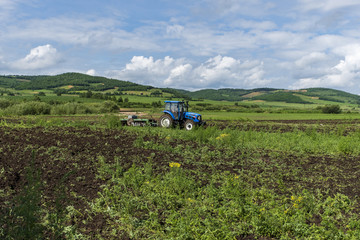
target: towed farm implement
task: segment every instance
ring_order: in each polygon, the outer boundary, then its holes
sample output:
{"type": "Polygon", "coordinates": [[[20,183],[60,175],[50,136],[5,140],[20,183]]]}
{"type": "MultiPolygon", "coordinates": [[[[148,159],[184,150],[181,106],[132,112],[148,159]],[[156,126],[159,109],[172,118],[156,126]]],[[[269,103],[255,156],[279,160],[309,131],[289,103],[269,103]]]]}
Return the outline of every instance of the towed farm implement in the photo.
{"type": "Polygon", "coordinates": [[[127,119],[122,119],[120,120],[122,125],[125,126],[151,126],[156,127],[158,125],[156,120],[154,119],[139,119],[137,115],[129,115],[127,119]]]}
{"type": "Polygon", "coordinates": [[[159,126],[165,128],[171,128],[177,126],[181,128],[185,128],[187,130],[191,130],[198,126],[202,126],[206,124],[206,122],[202,120],[201,114],[190,112],[188,112],[188,102],[186,103],[183,101],[165,101],[165,108],[162,115],[159,120],[159,124],[155,119],[140,119],[135,115],[129,115],[127,119],[120,119],[122,125],[135,126],[155,126],[153,127],[159,126]]]}

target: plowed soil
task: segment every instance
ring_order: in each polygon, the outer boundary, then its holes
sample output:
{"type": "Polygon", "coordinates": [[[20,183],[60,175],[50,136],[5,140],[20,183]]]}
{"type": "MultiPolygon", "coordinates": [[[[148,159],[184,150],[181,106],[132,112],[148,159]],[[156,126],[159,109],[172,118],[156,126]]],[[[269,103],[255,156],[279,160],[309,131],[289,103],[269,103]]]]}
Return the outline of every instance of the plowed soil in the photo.
{"type": "MultiPolygon", "coordinates": [[[[28,167],[41,173],[42,189],[47,206],[53,207],[60,186],[65,186],[67,203],[73,206],[81,212],[88,208],[88,202],[97,197],[101,187],[108,179],[97,179],[98,167],[98,157],[102,157],[105,161],[110,162],[120,159],[122,167],[126,170],[134,163],[140,165],[152,155],[155,165],[162,167],[167,166],[171,159],[176,159],[175,155],[168,152],[162,152],[134,147],[133,142],[137,137],[126,131],[93,130],[86,128],[55,128],[47,129],[39,127],[33,128],[20,128],[16,129],[3,127],[0,131],[0,188],[11,195],[0,195],[0,206],[4,208],[2,204],[10,200],[20,192],[27,183],[26,175],[28,167]]],[[[85,226],[79,226],[84,233],[95,234],[94,230],[105,223],[101,217],[88,216],[84,214],[83,219],[93,219],[85,226]]]]}
{"type": "MultiPolygon", "coordinates": [[[[255,153],[249,153],[238,150],[230,155],[225,153],[216,154],[206,163],[197,162],[191,163],[185,161],[185,156],[169,151],[152,150],[145,147],[137,147],[134,143],[138,138],[137,134],[126,130],[96,130],[89,128],[58,127],[50,128],[37,127],[29,128],[18,128],[0,127],[0,187],[6,194],[0,195],[0,206],[2,210],[6,201],[10,201],[20,192],[27,183],[26,172],[30,166],[40,173],[42,183],[43,201],[50,207],[54,205],[58,190],[62,185],[66,190],[66,205],[72,205],[83,214],[77,222],[80,231],[84,234],[90,236],[101,233],[101,229],[106,228],[106,220],[101,214],[96,216],[89,216],[86,212],[89,202],[97,197],[102,185],[108,180],[97,177],[99,157],[108,162],[120,161],[122,167],[126,170],[134,164],[141,165],[152,157],[155,172],[165,171],[169,162],[175,161],[181,163],[183,167],[195,173],[211,174],[215,171],[228,171],[232,173],[249,172],[249,181],[254,185],[265,184],[269,187],[274,189],[280,194],[286,194],[297,189],[307,189],[312,192],[316,190],[327,191],[331,195],[342,192],[354,200],[360,195],[360,157],[354,156],[300,156],[262,151],[255,153]],[[260,182],[252,177],[261,175],[265,182],[260,182]],[[254,156],[260,159],[256,164],[250,161],[254,156]],[[272,179],[275,171],[278,179],[272,179]],[[85,225],[82,220],[87,220],[85,225]]],[[[249,129],[258,126],[258,130],[264,130],[268,125],[245,125],[241,122],[217,121],[213,124],[219,126],[249,129]]],[[[194,142],[179,140],[168,140],[168,147],[174,147],[181,145],[196,149],[206,147],[194,142]]],[[[282,123],[277,130],[273,126],[270,130],[290,131],[300,127],[282,123]]],[[[144,137],[143,142],[150,141],[161,144],[166,140],[150,135],[144,137]]],[[[332,121],[325,126],[332,130],[337,121],[332,121]]],[[[212,146],[206,146],[209,151],[220,151],[212,146]]],[[[199,176],[199,180],[206,184],[206,179],[199,176]]],[[[348,130],[358,129],[354,126],[348,130]]],[[[317,122],[308,124],[320,124],[317,122]]]]}

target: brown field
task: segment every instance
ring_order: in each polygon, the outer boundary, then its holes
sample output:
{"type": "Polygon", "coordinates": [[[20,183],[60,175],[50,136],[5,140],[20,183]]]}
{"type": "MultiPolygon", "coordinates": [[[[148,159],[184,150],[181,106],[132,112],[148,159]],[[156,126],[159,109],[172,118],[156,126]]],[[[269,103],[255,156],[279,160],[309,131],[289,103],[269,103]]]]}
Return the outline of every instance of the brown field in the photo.
{"type": "MultiPolygon", "coordinates": [[[[138,146],[134,143],[140,139],[137,133],[123,129],[94,129],[87,127],[56,127],[46,128],[42,127],[20,128],[0,127],[0,168],[2,172],[0,180],[0,186],[7,194],[0,195],[0,205],[2,209],[20,192],[28,182],[26,175],[27,168],[31,166],[40,173],[43,194],[42,201],[47,208],[53,208],[57,198],[58,190],[62,185],[66,190],[66,197],[62,200],[64,205],[72,205],[81,213],[74,219],[66,224],[71,225],[76,224],[82,234],[91,238],[100,235],[106,239],[110,236],[103,230],[108,228],[106,217],[100,213],[96,215],[88,212],[90,202],[98,197],[102,187],[110,179],[102,179],[98,177],[99,157],[103,158],[107,163],[114,163],[118,160],[125,171],[134,164],[142,166],[151,157],[153,164],[154,171],[160,173],[167,170],[169,162],[179,162],[183,168],[195,173],[210,174],[217,172],[229,172],[237,175],[240,171],[252,173],[248,180],[257,188],[259,183],[251,177],[260,175],[264,178],[269,177],[268,187],[273,189],[280,195],[287,195],[296,189],[306,189],[312,192],[316,190],[327,191],[330,196],[341,193],[355,200],[360,194],[360,160],[360,156],[298,155],[281,152],[264,151],[254,152],[234,151],[230,155],[210,145],[201,145],[195,141],[187,141],[180,139],[174,139],[168,140],[158,136],[150,135],[140,136],[142,142],[151,142],[155,144],[168,144],[169,149],[181,146],[192,149],[199,149],[206,147],[213,156],[205,162],[188,162],[186,156],[169,150],[156,150],[138,146]],[[274,172],[281,176],[281,186],[276,182],[270,182],[274,172]],[[260,161],[255,164],[250,160],[255,155],[260,161]]],[[[322,125],[324,132],[333,131],[336,125],[345,121],[333,120],[318,120],[286,121],[272,121],[272,125],[261,122],[255,124],[232,121],[210,121],[208,126],[217,126],[222,129],[229,128],[247,130],[277,132],[284,132],[297,130],[306,131],[308,127],[322,125]]],[[[360,120],[345,122],[352,125],[344,130],[344,134],[357,131],[360,120]]],[[[207,179],[199,176],[199,180],[203,185],[207,185],[207,179]]],[[[317,224],[322,220],[315,217],[312,224],[317,224]]],[[[52,238],[51,232],[47,237],[52,238]]]]}

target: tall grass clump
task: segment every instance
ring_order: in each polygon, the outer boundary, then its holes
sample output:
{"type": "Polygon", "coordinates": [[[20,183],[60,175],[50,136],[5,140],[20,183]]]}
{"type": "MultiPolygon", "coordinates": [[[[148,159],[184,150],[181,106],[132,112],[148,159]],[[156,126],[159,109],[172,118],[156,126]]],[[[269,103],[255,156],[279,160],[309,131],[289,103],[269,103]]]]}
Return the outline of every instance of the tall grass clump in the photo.
{"type": "Polygon", "coordinates": [[[100,112],[103,113],[108,113],[115,112],[119,111],[120,108],[119,107],[114,101],[103,101],[105,102],[101,103],[100,112]]]}
{"type": "Polygon", "coordinates": [[[105,102],[93,104],[87,104],[83,103],[71,102],[66,103],[53,106],[51,110],[51,114],[58,115],[65,115],[86,114],[105,113],[109,113],[118,111],[119,109],[118,105],[115,102],[111,101],[105,101],[105,102]]]}
{"type": "Polygon", "coordinates": [[[6,99],[0,98],[0,109],[5,109],[10,106],[14,104],[14,103],[6,99]]]}
{"type": "Polygon", "coordinates": [[[107,128],[113,129],[117,128],[121,128],[122,126],[122,122],[121,124],[120,118],[119,116],[109,115],[111,116],[105,115],[104,119],[106,119],[106,122],[107,128]]]}
{"type": "Polygon", "coordinates": [[[111,101],[105,101],[101,103],[91,104],[87,103],[71,102],[60,103],[54,104],[50,104],[46,102],[36,101],[30,101],[17,103],[4,99],[0,99],[0,114],[5,115],[15,115],[19,116],[26,115],[46,115],[50,114],[55,115],[64,115],[87,114],[110,113],[119,111],[119,106],[115,102],[111,101]]]}
{"type": "Polygon", "coordinates": [[[9,115],[41,115],[50,114],[51,108],[52,107],[48,104],[43,102],[33,101],[29,101],[31,102],[24,102],[12,105],[7,107],[4,112],[9,115]]]}
{"type": "Polygon", "coordinates": [[[94,113],[94,110],[92,109],[88,106],[84,104],[80,103],[72,102],[68,102],[70,103],[61,104],[53,106],[51,110],[51,114],[56,115],[68,115],[83,114],[87,114],[94,113]]]}

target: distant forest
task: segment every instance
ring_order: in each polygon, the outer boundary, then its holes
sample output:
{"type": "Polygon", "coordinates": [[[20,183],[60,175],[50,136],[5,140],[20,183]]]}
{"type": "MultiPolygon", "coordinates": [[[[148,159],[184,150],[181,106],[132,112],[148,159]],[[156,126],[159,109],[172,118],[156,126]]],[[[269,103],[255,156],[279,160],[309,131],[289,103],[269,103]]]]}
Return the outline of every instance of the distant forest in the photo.
{"type": "Polygon", "coordinates": [[[123,91],[129,90],[133,90],[146,91],[154,87],[141,85],[135,83],[106,78],[104,77],[95,77],[83,74],[75,73],[66,73],[61,75],[51,76],[42,75],[40,76],[4,76],[0,77],[0,86],[8,87],[13,88],[17,90],[23,90],[52,89],[68,85],[75,86],[70,90],[75,91],[87,90],[94,91],[103,91],[117,87],[123,91]]]}
{"type": "Polygon", "coordinates": [[[230,88],[218,89],[205,89],[193,92],[185,90],[170,88],[156,88],[152,86],[142,85],[127,81],[94,76],[78,73],[66,73],[58,75],[52,76],[47,75],[31,76],[13,75],[9,76],[0,76],[0,87],[5,88],[9,88],[17,90],[51,90],[59,94],[70,93],[76,93],[80,91],[87,91],[100,92],[112,89],[115,89],[120,92],[125,91],[148,91],[152,90],[157,93],[161,94],[161,92],[170,93],[175,98],[198,100],[206,99],[220,101],[233,101],[260,100],[274,102],[299,103],[304,104],[312,104],[314,99],[322,100],[337,103],[351,103],[360,105],[360,96],[337,90],[325,88],[315,88],[303,89],[299,91],[294,91],[282,89],[268,88],[246,89],[234,89],[230,88]],[[66,87],[71,85],[71,89],[66,87]]]}
{"type": "MultiPolygon", "coordinates": [[[[79,91],[104,91],[115,88],[119,91],[147,91],[155,88],[151,86],[142,85],[126,81],[93,76],[77,73],[65,73],[54,76],[45,75],[33,76],[21,76],[17,75],[13,76],[0,76],[0,87],[11,88],[18,90],[36,90],[43,89],[52,90],[57,93],[69,93],[79,91]],[[60,87],[71,85],[72,89],[66,89],[60,87]]],[[[185,98],[189,98],[189,96],[175,89],[167,88],[161,88],[162,91],[172,94],[174,97],[185,98]]]]}

